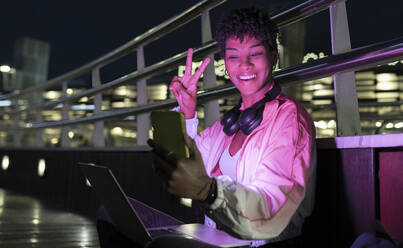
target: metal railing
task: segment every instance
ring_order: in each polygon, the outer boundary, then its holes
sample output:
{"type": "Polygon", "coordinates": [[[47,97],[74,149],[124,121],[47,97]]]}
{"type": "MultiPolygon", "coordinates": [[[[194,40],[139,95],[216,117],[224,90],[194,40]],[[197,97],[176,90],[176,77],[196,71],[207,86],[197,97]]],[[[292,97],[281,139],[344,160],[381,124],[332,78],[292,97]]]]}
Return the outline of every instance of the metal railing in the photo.
{"type": "MultiPolygon", "coordinates": [[[[328,57],[287,69],[279,71],[274,74],[274,79],[277,83],[284,84],[303,82],[330,76],[336,73],[347,72],[371,68],[379,64],[385,64],[392,61],[403,59],[403,37],[388,41],[382,42],[365,47],[355,49],[345,53],[328,57]]],[[[65,120],[48,123],[40,123],[22,127],[8,127],[7,131],[21,130],[26,129],[37,129],[49,127],[56,127],[87,123],[102,120],[113,119],[150,112],[154,110],[171,108],[176,105],[176,99],[169,99],[167,100],[134,107],[111,111],[96,115],[72,120],[65,120]]],[[[202,103],[231,96],[238,93],[234,85],[229,86],[217,87],[197,94],[198,102],[202,103]]],[[[212,45],[208,45],[200,49],[207,49],[212,45]]],[[[183,60],[186,55],[183,54],[179,60],[183,60]]]]}
{"type": "Polygon", "coordinates": [[[98,67],[103,67],[103,66],[129,54],[136,51],[136,49],[158,39],[171,32],[177,29],[201,15],[204,11],[215,7],[228,0],[204,0],[193,6],[187,10],[140,35],[128,42],[103,56],[70,72],[64,74],[54,79],[48,81],[42,84],[31,87],[12,93],[0,96],[0,100],[10,99],[22,96],[34,92],[59,85],[68,80],[72,79],[89,72],[98,67]]]}
{"type": "MultiPolygon", "coordinates": [[[[52,127],[63,127],[85,123],[102,123],[106,120],[126,117],[126,116],[143,114],[153,110],[172,107],[176,102],[173,98],[160,102],[139,104],[135,107],[111,111],[100,111],[100,100],[93,101],[98,109],[94,115],[70,120],[66,118],[67,114],[63,113],[63,120],[51,122],[41,122],[20,126],[18,116],[25,112],[39,111],[63,105],[64,113],[69,108],[69,104],[84,97],[95,96],[102,97],[101,93],[119,86],[142,80],[149,77],[176,69],[179,65],[184,63],[186,56],[186,51],[147,67],[140,65],[144,64],[143,47],[147,44],[160,38],[201,15],[205,17],[209,10],[225,2],[225,0],[204,0],[179,15],[170,19],[105,55],[77,69],[42,84],[9,94],[0,96],[0,100],[15,99],[27,94],[40,92],[47,88],[62,84],[65,92],[67,88],[67,81],[92,71],[93,79],[93,85],[99,85],[92,88],[70,96],[66,94],[61,98],[31,106],[21,107],[17,105],[13,110],[0,112],[1,115],[15,116],[16,125],[0,127],[0,131],[15,131],[34,130],[52,127]],[[138,70],[106,83],[100,85],[99,74],[100,68],[137,50],[139,65],[138,70]]],[[[388,41],[334,55],[317,61],[299,65],[295,67],[275,72],[275,80],[281,84],[297,83],[337,74],[368,68],[403,58],[403,37],[388,41]]],[[[308,17],[319,12],[339,5],[344,6],[344,1],[336,0],[312,0],[301,2],[292,8],[280,12],[272,16],[273,20],[281,27],[308,17]]],[[[198,101],[205,102],[232,95],[237,93],[234,86],[227,86],[223,87],[215,87],[198,94],[198,101]]],[[[197,60],[218,52],[218,46],[214,41],[195,50],[193,57],[197,60]]],[[[94,135],[103,138],[103,124],[98,129],[94,131],[94,135]]],[[[97,146],[104,146],[103,142],[98,142],[97,146]]],[[[18,135],[13,138],[18,139],[18,135]]]]}

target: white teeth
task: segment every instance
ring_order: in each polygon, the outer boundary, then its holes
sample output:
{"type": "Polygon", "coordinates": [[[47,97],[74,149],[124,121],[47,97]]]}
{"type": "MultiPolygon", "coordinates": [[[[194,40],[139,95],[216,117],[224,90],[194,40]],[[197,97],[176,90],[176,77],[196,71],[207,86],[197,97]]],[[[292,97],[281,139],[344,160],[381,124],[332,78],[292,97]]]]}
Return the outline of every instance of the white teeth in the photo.
{"type": "Polygon", "coordinates": [[[256,77],[256,74],[251,75],[240,76],[238,77],[242,80],[247,80],[252,79],[256,77]]]}

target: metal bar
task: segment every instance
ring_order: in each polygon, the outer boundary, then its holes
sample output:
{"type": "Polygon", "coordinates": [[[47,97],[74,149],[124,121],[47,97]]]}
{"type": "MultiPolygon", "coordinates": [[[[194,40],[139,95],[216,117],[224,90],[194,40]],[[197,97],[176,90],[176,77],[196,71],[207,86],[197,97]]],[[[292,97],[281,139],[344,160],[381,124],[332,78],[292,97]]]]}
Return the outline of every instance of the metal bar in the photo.
{"type": "MultiPolygon", "coordinates": [[[[98,147],[104,147],[105,145],[104,130],[104,121],[102,120],[96,120],[98,121],[94,122],[93,128],[93,146],[98,147]]],[[[94,95],[94,115],[96,115],[102,113],[102,92],[100,92],[94,95]]],[[[97,67],[92,70],[92,87],[95,88],[99,87],[101,85],[100,74],[100,69],[101,68],[97,67]]]]}
{"type": "MultiPolygon", "coordinates": [[[[337,136],[353,136],[361,134],[360,116],[358,106],[358,101],[354,71],[349,71],[351,72],[337,73],[333,75],[334,89],[334,98],[337,106],[336,110],[337,116],[337,136]]],[[[345,2],[342,1],[330,6],[330,11],[331,37],[332,43],[332,53],[337,54],[351,50],[350,37],[345,2]]]]}
{"type": "MultiPolygon", "coordinates": [[[[181,64],[185,63],[186,59],[186,52],[183,52],[170,58],[140,70],[128,74],[110,82],[102,84],[102,85],[96,88],[92,88],[70,96],[64,96],[56,100],[46,102],[40,105],[37,105],[10,111],[6,111],[0,112],[0,115],[7,114],[12,115],[27,111],[39,110],[40,109],[50,108],[66,102],[70,102],[75,101],[85,96],[89,97],[103,91],[107,90],[138,80],[143,77],[148,77],[153,75],[159,73],[167,72],[177,68],[181,64]]],[[[194,59],[200,59],[218,51],[218,47],[215,43],[211,43],[195,50],[194,55],[194,59]]]]}
{"type": "MultiPolygon", "coordinates": [[[[283,11],[271,17],[277,24],[279,28],[300,20],[319,12],[329,7],[331,3],[337,2],[340,0],[309,0],[297,5],[297,6],[288,11],[283,11]],[[287,18],[293,18],[293,22],[287,22],[287,18]]],[[[16,97],[20,95],[27,94],[40,89],[43,89],[55,86],[65,81],[85,73],[89,71],[97,65],[101,65],[101,61],[107,63],[101,59],[107,56],[106,54],[105,56],[79,68],[49,81],[45,84],[29,88],[16,93],[12,93],[0,96],[0,100],[2,100],[16,97]]],[[[148,75],[141,75],[146,76],[163,72],[168,71],[172,68],[182,63],[182,59],[178,64],[169,64],[169,60],[174,60],[175,56],[171,58],[154,65],[155,71],[149,71],[148,75]]],[[[206,9],[210,9],[226,1],[227,0],[222,0],[220,1],[211,1],[210,5],[204,7],[197,5],[194,6],[197,10],[198,15],[193,17],[193,19],[202,13],[206,9]]],[[[124,50],[130,47],[132,52],[134,50],[143,43],[138,42],[141,40],[145,41],[145,38],[139,38],[141,35],[130,41],[132,42],[137,41],[136,46],[131,46],[127,43],[109,54],[112,54],[119,50],[124,50]]],[[[28,111],[40,108],[52,107],[60,103],[55,101],[49,101],[43,105],[20,109],[19,111],[28,111]]],[[[213,42],[207,46],[212,49],[205,54],[218,52],[219,48],[216,42],[213,42]]],[[[72,96],[65,100],[70,101],[75,100],[84,96],[91,96],[92,91],[88,91],[88,95],[80,94],[82,95],[76,97],[72,96]]],[[[202,52],[206,46],[204,46],[196,50],[200,50],[200,57],[205,56],[202,52]]],[[[134,72],[121,77],[121,79],[132,76],[134,72]]],[[[0,112],[0,114],[12,114],[17,111],[9,112],[0,112]]],[[[151,29],[150,34],[156,32],[158,25],[155,29],[151,29]]],[[[116,87],[118,86],[111,84],[109,88],[116,87]]],[[[183,55],[186,56],[186,51],[177,56],[183,55]]],[[[194,58],[198,58],[196,52],[195,50],[194,58]]],[[[200,3],[206,4],[209,0],[200,3]]],[[[187,11],[196,11],[191,8],[187,11]]],[[[162,26],[167,26],[163,22],[162,26]]],[[[182,15],[180,15],[174,18],[178,18],[182,15]]],[[[63,103],[65,99],[61,99],[63,103]]],[[[106,89],[101,88],[101,91],[106,89]]],[[[146,33],[142,35],[147,35],[147,31],[146,33]]],[[[109,83],[117,81],[115,80],[109,83]]]]}
{"type": "Polygon", "coordinates": [[[271,16],[271,19],[280,27],[286,26],[304,19],[329,8],[330,5],[345,0],[304,0],[306,1],[301,1],[292,7],[285,10],[280,11],[271,16]]]}
{"type": "MultiPolygon", "coordinates": [[[[12,133],[13,140],[13,144],[16,148],[17,147],[21,146],[21,133],[17,131],[12,133]]],[[[13,121],[15,126],[20,126],[20,115],[18,114],[13,116],[12,117],[13,121]]],[[[18,106],[18,98],[16,98],[12,99],[12,100],[14,108],[17,106],[18,106]]]]}
{"type": "MultiPolygon", "coordinates": [[[[362,121],[363,120],[368,121],[390,121],[403,120],[403,115],[377,115],[373,114],[375,115],[361,116],[362,121]]],[[[315,121],[319,121],[322,120],[327,121],[331,120],[335,120],[335,117],[317,117],[312,119],[315,121]]]]}
{"type": "MultiPolygon", "coordinates": [[[[61,131],[61,147],[69,147],[70,145],[70,140],[68,134],[68,127],[64,126],[61,131]]],[[[64,104],[63,102],[62,113],[62,119],[64,120],[68,120],[69,118],[70,103],[66,102],[64,104]]],[[[62,85],[62,91],[64,96],[67,96],[68,83],[66,80],[62,85]]]]}
{"type": "MultiPolygon", "coordinates": [[[[296,83],[313,80],[320,78],[327,77],[334,74],[334,73],[367,69],[379,65],[403,59],[403,36],[389,41],[378,43],[368,46],[351,50],[351,51],[341,54],[330,56],[285,70],[277,71],[274,76],[275,81],[281,84],[296,83]]],[[[1,127],[0,130],[10,130],[31,129],[62,126],[92,122],[98,120],[103,120],[121,118],[130,115],[135,115],[159,109],[164,109],[176,106],[176,102],[173,98],[161,102],[144,105],[126,109],[116,110],[88,117],[73,120],[34,124],[24,127],[1,127]]],[[[209,100],[227,97],[238,93],[234,85],[214,88],[198,94],[198,102],[202,103],[209,100]]]]}
{"type": "MultiPolygon", "coordinates": [[[[209,101],[204,104],[204,122],[206,127],[213,125],[220,116],[218,100],[212,100],[214,101],[209,101]]],[[[210,58],[210,62],[203,74],[203,89],[209,90],[207,89],[213,88],[217,86],[216,79],[215,69],[214,64],[214,55],[213,53],[208,56],[210,58]]],[[[210,21],[209,10],[205,10],[202,15],[201,20],[202,44],[209,42],[213,39],[212,37],[211,26],[210,21]]]]}
{"type": "MultiPolygon", "coordinates": [[[[43,147],[44,146],[43,137],[43,130],[36,130],[35,137],[35,146],[39,147],[43,147]]],[[[43,122],[42,112],[41,111],[37,111],[35,114],[35,121],[36,123],[40,123],[43,122]]],[[[42,102],[43,97],[42,95],[42,91],[38,91],[40,92],[36,92],[35,102],[42,102]]]]}
{"type": "MultiPolygon", "coordinates": [[[[359,102],[359,107],[370,107],[395,106],[399,106],[403,105],[403,101],[396,101],[392,102],[359,102]]],[[[309,104],[303,103],[303,104],[305,108],[322,109],[332,109],[336,108],[336,105],[334,104],[320,104],[322,105],[309,104]]]]}
{"type": "Polygon", "coordinates": [[[276,81],[283,84],[302,82],[330,76],[337,72],[342,72],[362,70],[385,64],[403,59],[403,36],[398,38],[383,42],[376,43],[368,46],[354,49],[345,53],[334,55],[327,57],[291,68],[279,71],[276,74],[276,81]]]}
{"type": "MultiPolygon", "coordinates": [[[[136,119],[137,128],[136,137],[137,141],[137,145],[147,145],[147,141],[150,127],[150,119],[148,113],[144,113],[138,115],[136,119]]],[[[147,104],[147,91],[146,78],[142,78],[136,82],[137,88],[137,92],[136,96],[137,100],[137,105],[147,104]]],[[[143,47],[139,47],[137,50],[137,69],[139,70],[145,68],[145,63],[144,52],[143,47]]]]}
{"type": "Polygon", "coordinates": [[[101,57],[70,72],[64,74],[43,84],[18,91],[14,93],[6,94],[0,96],[0,100],[10,99],[43,89],[55,86],[90,71],[96,67],[100,67],[128,54],[136,50],[139,46],[143,46],[152,41],[154,41],[186,24],[201,15],[204,10],[214,8],[227,0],[204,0],[191,7],[180,14],[170,19],[140,35],[114,50],[101,57]]]}

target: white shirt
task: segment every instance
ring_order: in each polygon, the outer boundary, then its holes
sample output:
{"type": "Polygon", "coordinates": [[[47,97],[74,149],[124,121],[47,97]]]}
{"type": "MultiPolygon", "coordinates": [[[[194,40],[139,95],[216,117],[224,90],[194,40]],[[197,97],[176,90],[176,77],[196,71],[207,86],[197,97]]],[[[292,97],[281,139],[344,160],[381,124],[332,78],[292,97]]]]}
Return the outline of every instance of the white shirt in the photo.
{"type": "Polygon", "coordinates": [[[238,152],[232,156],[230,154],[229,149],[229,145],[223,152],[219,161],[219,166],[221,171],[223,175],[227,175],[231,177],[232,180],[236,181],[236,165],[240,155],[240,150],[238,150],[238,152]]]}

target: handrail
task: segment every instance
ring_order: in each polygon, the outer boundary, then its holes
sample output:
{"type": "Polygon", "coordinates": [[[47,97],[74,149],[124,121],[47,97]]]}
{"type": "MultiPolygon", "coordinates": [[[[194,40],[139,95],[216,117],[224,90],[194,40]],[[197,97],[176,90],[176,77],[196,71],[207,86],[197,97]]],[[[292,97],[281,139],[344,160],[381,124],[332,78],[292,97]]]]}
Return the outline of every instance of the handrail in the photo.
{"type": "MultiPolygon", "coordinates": [[[[53,107],[66,102],[71,102],[79,99],[85,96],[92,96],[100,92],[117,87],[126,83],[130,81],[138,80],[140,78],[151,76],[155,74],[169,71],[176,68],[186,60],[187,52],[183,52],[165,60],[139,70],[133,72],[95,88],[91,88],[70,96],[65,96],[60,98],[56,100],[48,101],[44,103],[23,108],[15,110],[7,111],[0,112],[0,115],[5,114],[14,115],[22,112],[35,110],[48,108],[53,107]]],[[[219,49],[215,43],[210,43],[195,50],[194,53],[194,58],[199,59],[203,58],[209,54],[216,52],[219,49]]]]}
{"type": "MultiPolygon", "coordinates": [[[[403,105],[403,101],[395,101],[393,102],[359,102],[359,106],[362,107],[374,107],[393,106],[399,106],[403,105]]],[[[303,104],[305,108],[314,109],[334,109],[336,108],[336,104],[325,104],[317,105],[310,103],[303,103],[303,104]]]]}
{"type": "MultiPolygon", "coordinates": [[[[186,56],[186,51],[179,54],[138,71],[133,72],[107,83],[105,83],[98,87],[86,90],[74,95],[61,97],[59,99],[23,108],[7,111],[0,112],[0,115],[5,114],[14,115],[22,112],[50,108],[62,103],[75,101],[85,96],[91,96],[108,89],[114,88],[124,84],[129,81],[130,81],[159,73],[166,72],[177,67],[177,66],[185,62],[186,56]]],[[[304,19],[329,7],[329,5],[341,1],[339,0],[308,0],[300,3],[292,8],[285,11],[281,11],[271,17],[275,23],[276,22],[279,28],[286,26],[296,21],[304,19]]],[[[219,48],[216,42],[214,41],[195,50],[194,55],[195,59],[197,59],[212,53],[218,52],[219,48]]]]}
{"type": "Polygon", "coordinates": [[[309,0],[300,3],[292,7],[271,16],[271,18],[279,27],[288,25],[296,22],[306,18],[312,15],[320,12],[328,8],[330,4],[336,4],[337,2],[346,1],[344,0],[321,0],[317,1],[313,0],[309,0]]]}
{"type": "Polygon", "coordinates": [[[205,0],[200,2],[178,15],[149,30],[114,50],[101,57],[90,62],[78,68],[53,79],[43,84],[24,89],[15,93],[11,93],[0,96],[0,100],[12,99],[29,93],[52,87],[90,71],[97,66],[102,66],[115,60],[132,52],[137,48],[150,42],[159,39],[164,35],[175,30],[199,16],[204,11],[213,8],[227,0],[205,0]]]}
{"type": "MultiPolygon", "coordinates": [[[[329,76],[336,73],[366,69],[379,64],[383,64],[403,58],[403,37],[392,40],[354,49],[348,52],[323,58],[318,60],[287,69],[275,72],[274,78],[277,83],[283,84],[300,82],[312,80],[329,76]]],[[[143,105],[111,112],[107,112],[100,114],[72,120],[65,120],[45,123],[31,124],[25,127],[0,127],[0,130],[7,130],[7,131],[27,129],[38,129],[42,128],[64,126],[68,125],[86,123],[101,120],[114,119],[119,117],[138,114],[158,109],[173,107],[177,101],[173,99],[169,99],[164,101],[143,105]]],[[[231,86],[217,87],[198,94],[197,97],[199,103],[232,95],[237,92],[235,86],[231,86]]]]}

